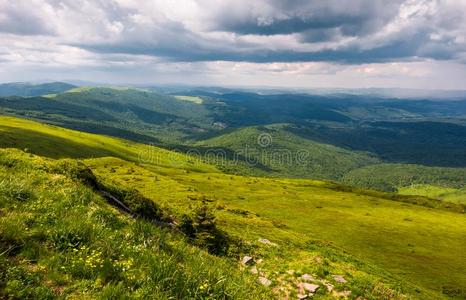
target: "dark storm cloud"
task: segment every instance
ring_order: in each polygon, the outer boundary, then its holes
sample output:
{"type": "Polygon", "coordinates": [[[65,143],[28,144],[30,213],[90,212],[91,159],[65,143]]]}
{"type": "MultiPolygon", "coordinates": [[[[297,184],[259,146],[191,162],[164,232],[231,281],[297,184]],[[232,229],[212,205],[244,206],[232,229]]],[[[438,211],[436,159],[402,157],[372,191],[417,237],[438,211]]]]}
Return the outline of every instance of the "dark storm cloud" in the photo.
{"type": "Polygon", "coordinates": [[[330,61],[348,64],[357,63],[384,62],[400,61],[425,57],[436,59],[452,59],[458,49],[445,45],[429,42],[429,31],[421,31],[411,35],[409,39],[400,38],[389,43],[367,49],[361,49],[359,45],[352,45],[336,49],[327,49],[319,51],[301,51],[292,49],[272,50],[268,49],[258,50],[249,50],[247,44],[241,45],[242,51],[238,51],[236,47],[221,47],[205,41],[191,32],[179,27],[174,27],[170,35],[166,35],[152,43],[126,42],[119,42],[112,44],[78,45],[92,51],[103,53],[128,53],[162,57],[170,61],[215,61],[219,60],[230,61],[243,61],[264,63],[269,62],[295,62],[330,61]]]}
{"type": "Polygon", "coordinates": [[[216,61],[281,62],[324,61],[344,63],[361,63],[416,60],[425,58],[442,60],[466,57],[466,22],[464,1],[438,0],[298,0],[291,1],[280,0],[185,0],[176,7],[169,1],[141,1],[39,0],[33,2],[24,0],[12,1],[0,0],[0,32],[19,35],[55,35],[57,45],[68,45],[101,54],[113,53],[151,56],[170,61],[216,61]],[[187,4],[197,7],[198,11],[182,11],[187,4]]]}
{"type": "Polygon", "coordinates": [[[270,35],[300,33],[307,34],[304,32],[314,33],[319,30],[332,32],[328,29],[338,29],[342,34],[355,36],[367,34],[373,32],[385,24],[397,15],[399,6],[402,1],[398,0],[391,1],[373,0],[369,1],[363,0],[342,1],[338,0],[317,1],[313,0],[301,1],[275,1],[259,1],[255,4],[263,2],[263,6],[244,6],[244,10],[240,10],[237,14],[232,14],[230,10],[232,4],[228,1],[218,9],[213,27],[217,29],[243,34],[270,35]]]}

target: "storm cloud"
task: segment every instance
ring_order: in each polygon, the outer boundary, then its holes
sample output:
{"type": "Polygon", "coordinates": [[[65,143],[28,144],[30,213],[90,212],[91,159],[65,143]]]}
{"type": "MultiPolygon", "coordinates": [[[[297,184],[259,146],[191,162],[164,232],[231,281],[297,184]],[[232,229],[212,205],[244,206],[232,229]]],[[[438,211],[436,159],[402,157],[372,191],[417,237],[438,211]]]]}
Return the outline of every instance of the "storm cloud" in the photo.
{"type": "Polygon", "coordinates": [[[266,64],[281,63],[325,62],[329,64],[348,65],[429,61],[445,61],[466,64],[466,0],[327,0],[323,1],[309,0],[257,0],[253,1],[237,0],[183,0],[179,1],[161,0],[146,1],[140,0],[0,0],[0,54],[0,60],[26,64],[40,64],[47,61],[58,66],[62,64],[100,65],[106,67],[136,64],[144,61],[150,64],[158,63],[235,62],[245,62],[266,64]],[[118,55],[127,57],[127,62],[114,61],[118,55]]]}

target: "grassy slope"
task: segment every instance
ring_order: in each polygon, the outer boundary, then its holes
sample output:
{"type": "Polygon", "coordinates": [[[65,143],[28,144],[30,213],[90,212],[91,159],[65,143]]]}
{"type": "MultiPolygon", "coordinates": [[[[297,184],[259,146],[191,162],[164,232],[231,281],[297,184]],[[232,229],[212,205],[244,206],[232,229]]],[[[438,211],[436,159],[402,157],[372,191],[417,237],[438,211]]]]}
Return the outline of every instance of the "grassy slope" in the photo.
{"type": "Polygon", "coordinates": [[[254,282],[252,277],[238,271],[228,259],[215,257],[187,244],[182,236],[159,228],[146,221],[133,219],[118,212],[103,199],[68,173],[67,164],[30,155],[20,151],[0,149],[0,299],[50,299],[54,298],[89,299],[180,299],[254,299],[270,298],[269,292],[254,282]]]}
{"type": "MultiPolygon", "coordinates": [[[[257,238],[264,237],[278,244],[279,248],[253,248],[251,252],[266,259],[261,269],[277,284],[281,285],[281,276],[291,269],[300,272],[311,272],[331,282],[331,273],[343,273],[351,281],[340,288],[349,288],[356,294],[375,296],[380,275],[393,289],[382,289],[391,293],[398,288],[422,298],[438,298],[442,290],[450,291],[465,290],[466,280],[463,271],[466,267],[466,262],[463,258],[465,227],[465,215],[432,209],[352,193],[330,190],[325,183],[317,181],[255,178],[227,175],[219,173],[213,168],[198,162],[191,162],[186,156],[174,154],[178,162],[175,167],[170,163],[165,150],[157,150],[161,159],[144,161],[138,164],[109,158],[97,158],[86,161],[97,174],[108,180],[139,189],[147,196],[181,214],[199,203],[199,199],[208,198],[216,208],[221,226],[231,234],[246,239],[249,243],[257,246],[257,238]],[[339,249],[345,249],[350,256],[345,256],[339,249]]],[[[29,147],[31,151],[55,157],[68,155],[72,157],[98,157],[111,155],[135,161],[140,151],[146,151],[148,146],[135,144],[116,139],[80,133],[13,118],[1,118],[2,129],[2,146],[29,147]],[[36,142],[44,136],[54,138],[53,143],[36,142]],[[30,132],[30,136],[21,137],[16,133],[27,128],[30,132]],[[75,143],[87,152],[81,152],[75,143]]]]}
{"type": "MultiPolygon", "coordinates": [[[[226,175],[215,173],[206,175],[180,172],[164,174],[156,173],[150,174],[147,169],[140,169],[122,162],[114,162],[90,161],[89,163],[98,174],[139,189],[148,197],[158,201],[166,197],[172,205],[182,207],[196,202],[189,200],[203,195],[213,200],[219,209],[218,214],[225,230],[253,242],[259,238],[267,238],[279,244],[281,248],[281,255],[264,268],[284,273],[289,269],[298,269],[302,272],[308,271],[317,272],[314,266],[307,265],[315,255],[306,250],[310,240],[320,240],[329,241],[371,266],[382,268],[417,285],[437,291],[454,287],[466,287],[466,278],[462,271],[466,265],[462,252],[465,246],[464,237],[466,233],[464,227],[466,221],[463,214],[439,211],[413,205],[400,203],[373,197],[331,190],[326,188],[323,182],[304,180],[269,179],[226,175]],[[166,189],[155,188],[153,182],[156,175],[160,181],[169,180],[173,186],[166,189]],[[104,168],[115,165],[119,169],[114,173],[110,173],[104,168]]],[[[354,281],[361,280],[345,266],[340,269],[354,277],[354,281]]],[[[366,271],[371,268],[360,268],[366,271]]]]}
{"type": "Polygon", "coordinates": [[[444,187],[426,184],[415,184],[408,186],[398,188],[398,193],[404,195],[421,195],[426,196],[448,202],[466,204],[466,188],[460,188],[462,189],[444,187]]]}
{"type": "Polygon", "coordinates": [[[0,147],[6,148],[11,147],[23,149],[30,149],[33,153],[53,158],[83,158],[113,156],[135,162],[146,162],[165,168],[171,168],[204,171],[216,171],[214,167],[200,162],[189,157],[189,156],[165,150],[157,147],[135,143],[121,139],[86,133],[70,130],[54,126],[44,125],[36,122],[10,117],[4,117],[0,116],[0,147]]]}

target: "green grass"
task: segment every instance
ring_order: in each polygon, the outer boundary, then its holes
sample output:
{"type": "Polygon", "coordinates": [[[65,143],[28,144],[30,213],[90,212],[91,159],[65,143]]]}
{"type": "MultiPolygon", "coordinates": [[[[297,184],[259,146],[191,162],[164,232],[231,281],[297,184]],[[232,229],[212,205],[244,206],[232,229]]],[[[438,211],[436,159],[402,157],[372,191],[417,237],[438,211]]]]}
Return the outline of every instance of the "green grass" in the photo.
{"type": "Polygon", "coordinates": [[[53,158],[86,158],[112,156],[135,162],[146,162],[157,166],[161,168],[172,168],[205,171],[216,171],[215,167],[208,165],[188,156],[174,152],[168,151],[158,147],[136,143],[120,139],[70,130],[54,126],[45,125],[35,122],[17,118],[0,116],[0,147],[6,148],[10,147],[26,149],[32,153],[53,158]]]}
{"type": "MultiPolygon", "coordinates": [[[[464,258],[466,223],[465,214],[390,200],[376,194],[339,190],[329,183],[317,180],[264,178],[228,175],[191,157],[156,148],[159,157],[139,160],[139,153],[148,150],[147,146],[107,137],[81,133],[13,118],[0,118],[0,142],[3,147],[29,148],[30,152],[53,157],[86,158],[85,162],[103,182],[138,190],[144,196],[159,204],[162,209],[171,211],[176,219],[190,212],[204,201],[216,211],[218,226],[237,242],[232,245],[229,255],[236,258],[247,254],[264,261],[256,265],[260,272],[272,281],[272,289],[283,298],[288,291],[292,297],[296,295],[295,284],[301,273],[313,274],[320,284],[333,283],[337,291],[350,290],[354,298],[359,296],[369,299],[402,299],[404,295],[417,299],[441,299],[451,295],[459,298],[464,297],[466,289],[466,262],[464,258]],[[338,285],[331,277],[335,274],[343,274],[349,282],[338,285]],[[258,242],[258,238],[266,238],[278,246],[268,245],[258,242]],[[22,135],[24,130],[29,130],[29,135],[22,135]],[[44,143],[44,137],[54,138],[44,143]],[[173,158],[169,155],[174,155],[176,164],[172,163],[173,158]]],[[[10,198],[29,198],[30,191],[40,190],[31,182],[17,182],[17,192],[8,192],[10,198]]],[[[21,222],[30,212],[21,208],[6,228],[22,228],[21,222]]],[[[109,292],[129,292],[125,281],[121,287],[111,286],[109,292]]],[[[331,295],[322,288],[314,298],[328,299],[331,295]]],[[[94,208],[85,205],[76,214],[88,215],[94,208]]],[[[52,176],[35,171],[29,174],[31,179],[52,176]]],[[[11,165],[11,158],[3,160],[5,165],[11,165]]],[[[16,174],[4,171],[7,178],[16,178],[7,174],[16,174]]],[[[113,230],[111,234],[119,235],[121,230],[113,230]]],[[[23,239],[23,231],[18,231],[19,239],[23,239]]],[[[62,188],[57,194],[68,195],[62,188]]],[[[47,199],[45,195],[37,199],[47,199]]]]}
{"type": "Polygon", "coordinates": [[[120,213],[89,188],[68,174],[65,164],[11,150],[0,150],[0,298],[11,299],[51,299],[55,298],[90,299],[148,299],[261,299],[270,297],[270,292],[259,285],[254,278],[234,267],[235,263],[229,259],[215,257],[188,244],[180,234],[159,228],[144,220],[136,220],[120,213]]]}
{"type": "Polygon", "coordinates": [[[413,185],[399,188],[398,191],[399,194],[408,195],[420,195],[428,197],[442,200],[448,202],[466,204],[466,189],[448,188],[431,185],[415,184],[413,185]]]}
{"type": "MultiPolygon", "coordinates": [[[[303,180],[278,180],[214,174],[195,174],[191,173],[169,176],[182,184],[178,189],[192,189],[214,200],[215,204],[222,208],[219,212],[219,220],[227,232],[245,238],[251,242],[264,237],[282,246],[282,259],[278,259],[279,265],[300,265],[300,261],[296,256],[296,249],[301,249],[301,255],[306,256],[306,243],[310,240],[327,241],[338,247],[347,251],[351,256],[396,275],[399,281],[402,277],[409,282],[432,292],[453,287],[464,289],[466,285],[466,277],[462,271],[466,266],[462,253],[466,245],[464,239],[466,221],[463,214],[436,210],[353,193],[338,192],[327,189],[323,183],[303,180]],[[246,212],[246,216],[234,212],[246,212]]],[[[149,197],[156,199],[165,195],[159,190],[155,192],[146,187],[153,176],[145,177],[136,171],[126,184],[137,187],[149,197]]],[[[178,201],[169,200],[181,206],[186,205],[190,196],[177,194],[178,201]]],[[[269,268],[273,269],[276,262],[271,264],[269,268]]],[[[284,274],[287,269],[280,269],[284,274]]]]}

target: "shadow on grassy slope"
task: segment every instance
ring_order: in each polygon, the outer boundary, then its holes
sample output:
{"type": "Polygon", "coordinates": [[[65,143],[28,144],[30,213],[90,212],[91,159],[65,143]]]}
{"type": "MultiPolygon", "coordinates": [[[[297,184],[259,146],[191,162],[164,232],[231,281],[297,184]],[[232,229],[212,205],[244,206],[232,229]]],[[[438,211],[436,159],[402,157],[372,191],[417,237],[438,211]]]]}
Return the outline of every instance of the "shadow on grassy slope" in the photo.
{"type": "Polygon", "coordinates": [[[5,148],[15,148],[26,149],[35,154],[52,158],[80,158],[99,157],[116,155],[110,151],[93,147],[77,142],[32,130],[22,129],[8,126],[0,125],[0,132],[2,137],[0,141],[0,147],[5,148]]]}

